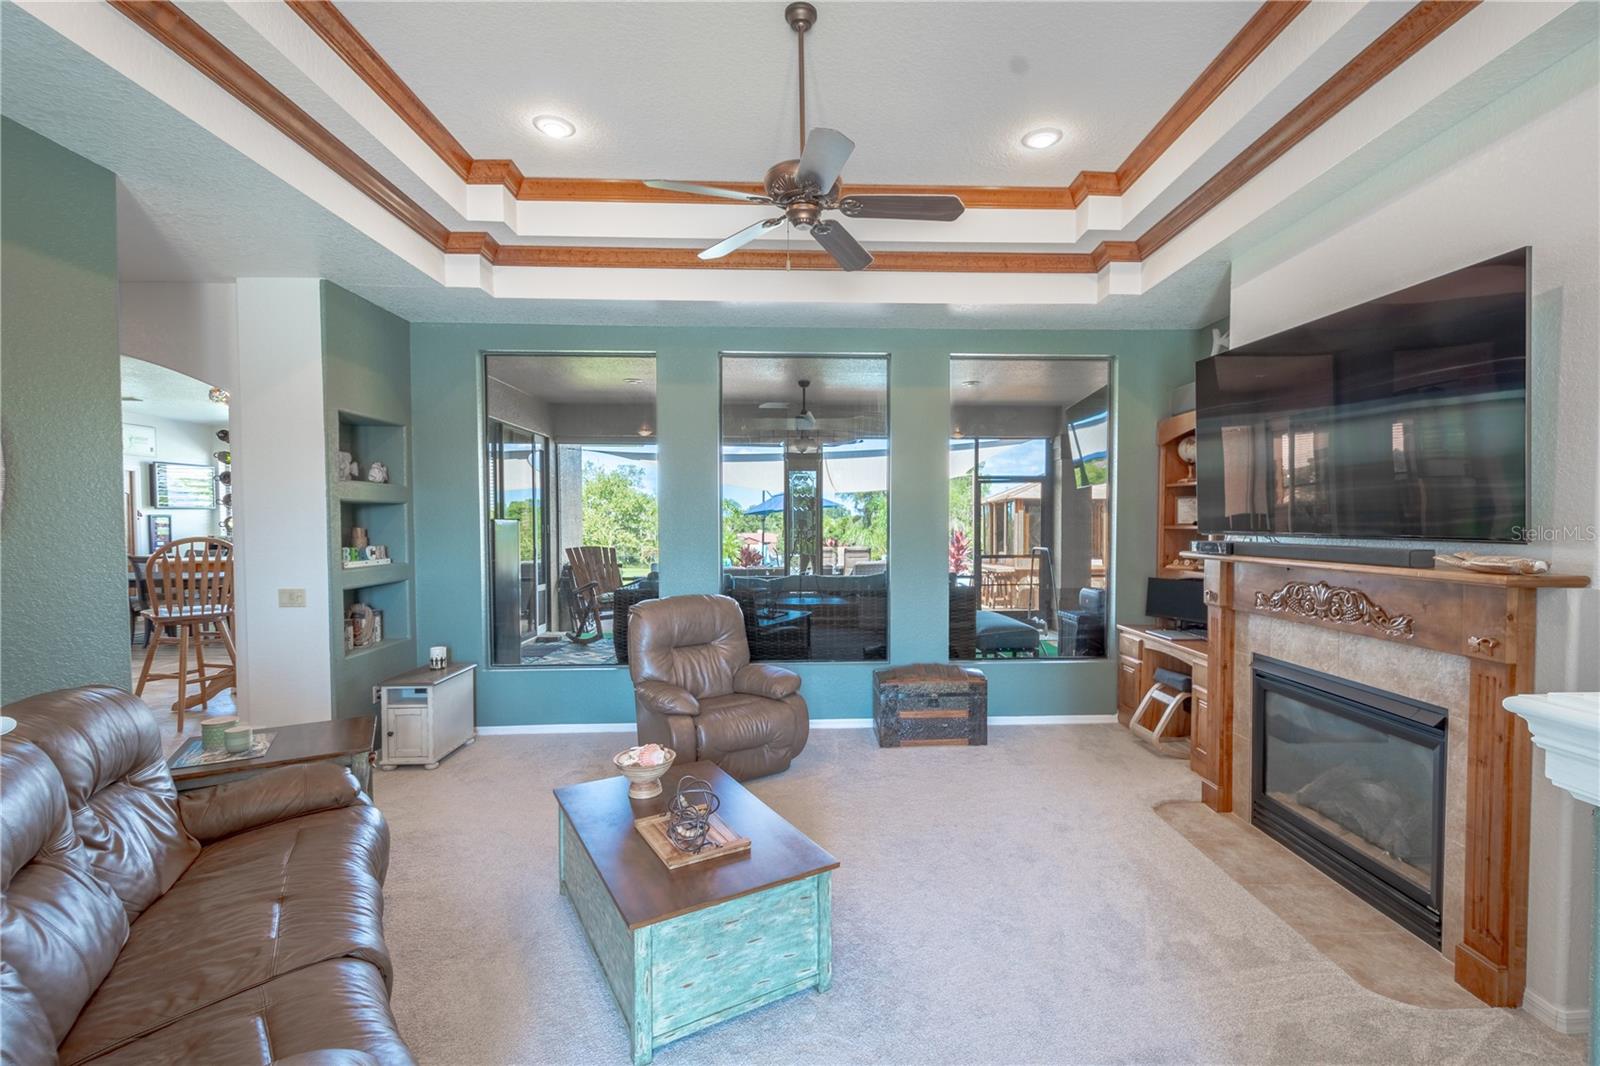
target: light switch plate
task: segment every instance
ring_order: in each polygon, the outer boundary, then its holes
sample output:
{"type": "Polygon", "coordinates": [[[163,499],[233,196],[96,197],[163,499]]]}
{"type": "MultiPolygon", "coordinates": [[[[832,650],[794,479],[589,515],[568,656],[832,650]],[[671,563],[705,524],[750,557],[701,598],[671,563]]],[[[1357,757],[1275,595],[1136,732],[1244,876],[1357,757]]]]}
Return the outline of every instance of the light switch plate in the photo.
{"type": "Polygon", "coordinates": [[[282,608],[303,608],[307,606],[306,592],[305,588],[279,588],[278,593],[278,605],[282,608]]]}

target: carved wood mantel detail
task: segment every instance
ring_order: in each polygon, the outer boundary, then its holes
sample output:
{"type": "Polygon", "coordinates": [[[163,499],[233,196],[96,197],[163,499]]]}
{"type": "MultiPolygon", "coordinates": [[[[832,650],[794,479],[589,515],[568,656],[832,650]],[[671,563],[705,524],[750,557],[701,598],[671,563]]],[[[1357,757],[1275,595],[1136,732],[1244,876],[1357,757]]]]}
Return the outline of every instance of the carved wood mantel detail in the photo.
{"type": "Polygon", "coordinates": [[[1466,811],[1459,942],[1453,946],[1456,982],[1491,1006],[1514,1007],[1521,1004],[1526,971],[1529,816],[1531,745],[1524,722],[1501,706],[1506,696],[1531,691],[1537,590],[1587,587],[1589,579],[1575,575],[1504,575],[1461,571],[1395,569],[1352,563],[1190,555],[1204,562],[1209,636],[1209,704],[1191,722],[1191,769],[1200,777],[1202,802],[1221,813],[1234,807],[1234,659],[1237,615],[1258,610],[1300,624],[1330,628],[1365,639],[1401,638],[1410,646],[1465,658],[1469,669],[1464,704],[1449,711],[1467,719],[1467,759],[1463,783],[1466,811]]]}
{"type": "Polygon", "coordinates": [[[1339,624],[1372,627],[1387,636],[1409,639],[1415,636],[1411,616],[1403,614],[1392,616],[1357,588],[1330,585],[1322,580],[1317,582],[1289,581],[1274,593],[1256,592],[1254,600],[1255,608],[1276,612],[1285,612],[1339,624]]]}

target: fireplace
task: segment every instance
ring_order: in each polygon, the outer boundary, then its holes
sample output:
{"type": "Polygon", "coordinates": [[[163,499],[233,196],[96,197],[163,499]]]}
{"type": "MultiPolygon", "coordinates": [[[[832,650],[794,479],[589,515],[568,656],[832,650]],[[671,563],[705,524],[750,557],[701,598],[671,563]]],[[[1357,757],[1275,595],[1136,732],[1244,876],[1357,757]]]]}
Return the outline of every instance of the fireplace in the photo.
{"type": "Polygon", "coordinates": [[[1256,654],[1253,658],[1252,823],[1434,947],[1441,948],[1447,727],[1447,712],[1442,708],[1256,654]]]}

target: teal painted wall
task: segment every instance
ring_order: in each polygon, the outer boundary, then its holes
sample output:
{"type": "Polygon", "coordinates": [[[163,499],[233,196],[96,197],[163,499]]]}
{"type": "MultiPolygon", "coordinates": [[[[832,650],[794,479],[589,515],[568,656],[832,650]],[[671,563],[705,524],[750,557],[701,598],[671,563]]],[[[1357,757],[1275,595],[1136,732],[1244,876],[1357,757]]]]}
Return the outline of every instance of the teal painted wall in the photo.
{"type": "Polygon", "coordinates": [[[8,119],[0,120],[0,424],[4,447],[5,487],[0,533],[0,700],[7,703],[44,690],[94,683],[130,686],[129,629],[125,594],[126,546],[122,508],[120,375],[118,355],[115,179],[112,174],[8,119]]]}
{"type": "MultiPolygon", "coordinates": [[[[324,397],[328,456],[339,450],[340,420],[383,423],[398,429],[357,430],[364,437],[353,449],[364,470],[377,458],[389,467],[390,483],[402,489],[411,486],[409,425],[411,418],[410,323],[325,280],[321,292],[324,397]]],[[[353,717],[374,713],[371,686],[417,666],[413,581],[407,580],[379,587],[362,597],[385,615],[385,640],[381,645],[347,654],[343,648],[344,572],[336,562],[330,571],[331,675],[334,716],[353,717]]],[[[330,552],[341,545],[345,508],[356,525],[367,526],[374,542],[387,545],[398,567],[411,562],[412,503],[341,504],[338,482],[330,480],[330,552]]],[[[355,572],[359,576],[394,576],[389,567],[355,572]]]]}
{"type": "MultiPolygon", "coordinates": [[[[952,353],[1110,356],[1113,364],[1113,560],[1115,617],[1141,619],[1143,584],[1154,568],[1155,422],[1165,415],[1171,388],[1192,378],[1193,361],[1209,352],[1209,335],[1201,331],[955,331],[715,328],[562,327],[444,324],[411,325],[418,645],[448,644],[457,658],[487,662],[483,469],[484,386],[481,354],[485,351],[654,351],[658,358],[658,443],[660,450],[661,573],[664,595],[715,591],[720,587],[718,354],[722,351],[887,352],[890,356],[890,662],[943,661],[947,656],[948,361],[952,353]]],[[[623,667],[480,669],[478,719],[485,726],[632,721],[631,687],[623,667]]],[[[1109,714],[1115,710],[1115,662],[986,661],[992,715],[1109,714]]],[[[871,663],[798,665],[814,718],[865,717],[870,711],[871,663]]]]}

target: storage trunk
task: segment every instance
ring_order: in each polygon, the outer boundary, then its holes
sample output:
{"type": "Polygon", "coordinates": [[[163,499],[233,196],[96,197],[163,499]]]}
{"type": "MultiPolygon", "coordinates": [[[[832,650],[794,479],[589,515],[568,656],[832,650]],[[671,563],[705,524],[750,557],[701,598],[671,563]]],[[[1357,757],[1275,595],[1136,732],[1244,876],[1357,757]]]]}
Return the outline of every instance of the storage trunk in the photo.
{"type": "Polygon", "coordinates": [[[938,744],[983,745],[987,743],[987,681],[981,670],[941,664],[924,664],[874,670],[874,722],[880,747],[938,744]]]}

